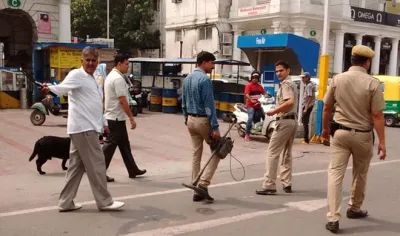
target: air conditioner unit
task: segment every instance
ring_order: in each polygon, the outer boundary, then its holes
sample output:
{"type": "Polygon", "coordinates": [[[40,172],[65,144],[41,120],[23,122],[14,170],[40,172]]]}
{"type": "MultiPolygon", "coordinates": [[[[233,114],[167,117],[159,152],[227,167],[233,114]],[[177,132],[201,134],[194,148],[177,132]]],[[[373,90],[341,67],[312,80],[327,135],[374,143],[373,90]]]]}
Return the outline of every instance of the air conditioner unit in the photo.
{"type": "Polygon", "coordinates": [[[223,44],[232,44],[233,38],[231,33],[222,33],[221,42],[223,44]]]}
{"type": "Polygon", "coordinates": [[[222,55],[225,56],[232,56],[232,53],[233,47],[231,46],[224,45],[222,49],[222,55]]]}
{"type": "Polygon", "coordinates": [[[172,0],[172,3],[182,3],[182,0],[172,0]]]}

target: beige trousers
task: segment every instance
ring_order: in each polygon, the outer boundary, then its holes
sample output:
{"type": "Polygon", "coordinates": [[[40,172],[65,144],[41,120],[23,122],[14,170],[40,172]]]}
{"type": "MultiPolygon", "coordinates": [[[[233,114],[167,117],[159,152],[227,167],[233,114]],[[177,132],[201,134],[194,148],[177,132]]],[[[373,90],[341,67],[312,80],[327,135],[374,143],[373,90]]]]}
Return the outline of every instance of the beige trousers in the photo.
{"type": "MultiPolygon", "coordinates": [[[[200,172],[202,155],[203,151],[203,144],[205,140],[207,144],[211,144],[211,132],[212,132],[209,121],[207,117],[196,117],[188,116],[187,126],[192,140],[193,151],[192,172],[192,181],[194,181],[200,172]]],[[[200,179],[199,184],[204,187],[208,187],[213,176],[218,166],[220,159],[216,154],[209,163],[200,179]]]]}
{"type": "Polygon", "coordinates": [[[74,207],[74,203],[73,201],[77,194],[78,189],[85,170],[98,208],[109,206],[114,202],[107,188],[105,159],[99,142],[98,133],[94,131],[89,131],[70,135],[71,139],[69,167],[66,174],[66,183],[60,195],[59,202],[59,207],[65,209],[69,209],[74,207]]]}
{"type": "Polygon", "coordinates": [[[292,148],[294,140],[297,130],[297,121],[293,119],[283,119],[277,121],[276,126],[271,138],[270,142],[268,146],[267,154],[265,179],[263,185],[264,189],[276,190],[276,181],[277,177],[278,167],[280,165],[280,174],[281,182],[284,187],[291,186],[292,178],[292,148]],[[281,160],[279,164],[279,159],[281,160]]]}
{"type": "Polygon", "coordinates": [[[342,189],[343,180],[348,163],[351,154],[353,157],[353,179],[351,191],[351,197],[349,203],[350,208],[358,211],[361,207],[365,197],[365,190],[369,166],[373,155],[372,132],[367,133],[342,130],[337,130],[331,140],[331,160],[328,171],[328,210],[327,217],[329,222],[339,221],[341,217],[342,189]]]}

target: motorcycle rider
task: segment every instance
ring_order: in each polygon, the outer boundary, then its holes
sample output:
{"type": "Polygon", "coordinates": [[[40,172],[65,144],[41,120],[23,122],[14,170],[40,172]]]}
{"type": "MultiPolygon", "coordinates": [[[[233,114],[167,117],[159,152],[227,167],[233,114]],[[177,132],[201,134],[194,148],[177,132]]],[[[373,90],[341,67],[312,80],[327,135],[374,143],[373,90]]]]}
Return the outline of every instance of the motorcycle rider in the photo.
{"type": "Polygon", "coordinates": [[[266,94],[266,93],[264,89],[259,83],[260,73],[257,71],[253,71],[251,75],[251,81],[246,85],[245,90],[246,104],[248,116],[248,118],[246,126],[246,134],[245,139],[246,141],[250,141],[250,135],[253,121],[254,115],[259,113],[264,120],[265,118],[264,112],[261,106],[261,103],[257,100],[261,97],[261,93],[262,95],[266,94]]]}

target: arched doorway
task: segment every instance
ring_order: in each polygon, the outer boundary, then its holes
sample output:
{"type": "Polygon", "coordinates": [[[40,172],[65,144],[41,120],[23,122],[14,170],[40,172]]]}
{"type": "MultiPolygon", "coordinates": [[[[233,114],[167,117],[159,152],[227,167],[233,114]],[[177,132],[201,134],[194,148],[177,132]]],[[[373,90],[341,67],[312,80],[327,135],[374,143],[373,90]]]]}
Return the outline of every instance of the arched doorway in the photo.
{"type": "Polygon", "coordinates": [[[27,68],[32,68],[32,52],[33,42],[37,42],[38,37],[36,25],[30,14],[20,9],[14,9],[8,8],[0,10],[0,50],[1,48],[0,67],[20,67],[21,63],[25,64],[27,68]]]}

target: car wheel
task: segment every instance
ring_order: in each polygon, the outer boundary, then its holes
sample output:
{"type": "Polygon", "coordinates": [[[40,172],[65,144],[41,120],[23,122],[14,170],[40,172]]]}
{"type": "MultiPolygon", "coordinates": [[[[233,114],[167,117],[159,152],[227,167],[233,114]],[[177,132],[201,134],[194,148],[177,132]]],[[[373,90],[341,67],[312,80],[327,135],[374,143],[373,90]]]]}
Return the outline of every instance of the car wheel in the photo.
{"type": "Polygon", "coordinates": [[[396,124],[396,120],[394,116],[390,115],[389,115],[385,117],[385,125],[391,127],[395,126],[396,124]]]}

